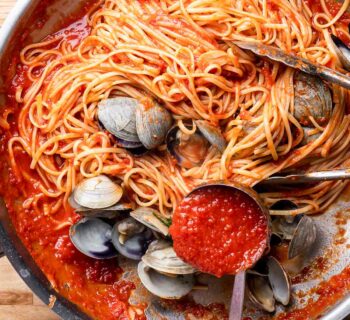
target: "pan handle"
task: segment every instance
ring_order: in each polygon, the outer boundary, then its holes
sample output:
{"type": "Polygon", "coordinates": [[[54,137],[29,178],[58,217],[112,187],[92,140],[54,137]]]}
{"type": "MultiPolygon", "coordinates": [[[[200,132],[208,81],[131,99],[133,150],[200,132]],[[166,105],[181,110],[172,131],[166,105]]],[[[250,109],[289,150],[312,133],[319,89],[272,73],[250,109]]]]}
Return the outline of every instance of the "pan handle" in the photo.
{"type": "Polygon", "coordinates": [[[4,257],[5,256],[1,243],[0,244],[0,258],[4,257]]]}

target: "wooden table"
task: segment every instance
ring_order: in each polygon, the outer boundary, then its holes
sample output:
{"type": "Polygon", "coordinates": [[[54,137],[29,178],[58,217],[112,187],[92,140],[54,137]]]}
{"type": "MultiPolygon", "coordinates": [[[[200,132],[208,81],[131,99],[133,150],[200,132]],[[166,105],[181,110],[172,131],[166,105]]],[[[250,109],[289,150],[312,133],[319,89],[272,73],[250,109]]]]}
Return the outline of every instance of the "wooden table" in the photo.
{"type": "MultiPolygon", "coordinates": [[[[37,298],[22,280],[12,267],[7,259],[8,258],[0,258],[0,320],[59,320],[60,318],[51,311],[41,300],[37,298]]],[[[0,0],[0,26],[4,21],[4,20],[16,1],[17,0],[0,0]]]]}

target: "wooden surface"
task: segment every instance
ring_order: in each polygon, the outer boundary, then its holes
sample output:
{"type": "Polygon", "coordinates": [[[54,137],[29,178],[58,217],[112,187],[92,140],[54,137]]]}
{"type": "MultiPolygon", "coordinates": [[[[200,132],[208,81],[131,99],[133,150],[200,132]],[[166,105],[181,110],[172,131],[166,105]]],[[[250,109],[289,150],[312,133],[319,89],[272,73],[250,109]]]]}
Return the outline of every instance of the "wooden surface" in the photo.
{"type": "MultiPolygon", "coordinates": [[[[41,300],[36,297],[21,279],[11,266],[7,258],[0,258],[0,320],[59,320],[60,318],[51,311],[41,300]]],[[[0,25],[2,25],[7,15],[17,0],[0,0],[0,25]]]]}

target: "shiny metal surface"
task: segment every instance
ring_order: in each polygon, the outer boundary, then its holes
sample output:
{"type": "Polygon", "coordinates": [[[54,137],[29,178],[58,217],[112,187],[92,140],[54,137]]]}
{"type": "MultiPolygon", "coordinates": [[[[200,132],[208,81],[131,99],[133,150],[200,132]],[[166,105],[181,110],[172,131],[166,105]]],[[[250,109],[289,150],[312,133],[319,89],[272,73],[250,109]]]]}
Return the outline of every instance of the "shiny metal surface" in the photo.
{"type": "Polygon", "coordinates": [[[296,174],[292,174],[284,176],[275,175],[268,178],[260,182],[259,185],[273,185],[290,184],[307,183],[327,181],[335,180],[339,180],[350,179],[350,169],[340,169],[338,170],[331,170],[315,172],[296,174]]]}
{"type": "Polygon", "coordinates": [[[288,54],[281,50],[277,48],[271,46],[265,45],[259,43],[251,42],[238,41],[233,43],[243,49],[249,50],[253,52],[257,55],[270,58],[272,60],[280,62],[286,65],[312,75],[317,76],[326,80],[330,82],[335,83],[345,88],[350,89],[350,77],[347,76],[339,72],[323,66],[313,64],[306,59],[295,56],[288,54]]]}
{"type": "MultiPolygon", "coordinates": [[[[0,200],[0,241],[7,256],[19,274],[34,292],[48,305],[51,294],[57,298],[53,308],[62,318],[67,320],[90,319],[73,305],[58,295],[51,287],[44,275],[35,264],[17,236],[9,218],[4,203],[0,200]]],[[[35,30],[29,22],[31,16],[40,0],[19,0],[0,32],[0,67],[3,75],[7,71],[12,51],[17,45],[18,36],[24,26],[32,27],[31,34],[31,41],[36,41],[56,30],[55,25],[73,10],[77,8],[85,0],[56,0],[47,10],[49,19],[41,30],[35,30]]],[[[126,261],[121,261],[121,265],[125,271],[124,277],[135,281],[138,287],[131,299],[135,302],[147,302],[151,304],[145,313],[149,320],[168,319],[177,320],[184,319],[183,313],[167,307],[159,300],[147,294],[138,282],[134,264],[126,261]]],[[[346,201],[338,201],[336,205],[329,209],[325,215],[315,218],[321,239],[310,257],[311,260],[323,253],[325,249],[330,249],[330,241],[335,231],[335,215],[338,210],[350,209],[350,204],[346,201]]],[[[225,303],[228,307],[231,297],[233,277],[224,277],[220,280],[211,278],[206,279],[209,288],[207,292],[195,291],[192,296],[196,302],[207,304],[214,302],[225,303]]],[[[324,315],[321,319],[326,320],[340,320],[350,313],[350,296],[335,306],[328,314],[324,315]]],[[[326,278],[340,271],[344,266],[350,263],[350,254],[346,254],[349,250],[339,248],[341,252],[339,259],[334,261],[334,266],[320,278],[326,278]]],[[[311,282],[305,285],[306,289],[314,287],[315,283],[311,282]]],[[[304,289],[297,285],[294,290],[304,289]]],[[[0,96],[0,106],[4,98],[0,96]]],[[[0,77],[0,86],[2,79],[0,77]]]]}

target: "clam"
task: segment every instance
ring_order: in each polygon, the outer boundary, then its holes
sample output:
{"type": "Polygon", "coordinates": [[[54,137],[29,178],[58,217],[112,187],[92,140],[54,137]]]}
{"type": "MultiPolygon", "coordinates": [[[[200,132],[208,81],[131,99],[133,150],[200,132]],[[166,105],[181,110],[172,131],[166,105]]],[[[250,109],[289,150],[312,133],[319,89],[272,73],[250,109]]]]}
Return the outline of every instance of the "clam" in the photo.
{"type": "Polygon", "coordinates": [[[288,252],[288,259],[292,259],[300,255],[308,253],[312,248],[317,236],[317,231],[316,226],[312,219],[305,214],[300,220],[296,228],[292,239],[289,245],[288,252]]]}
{"type": "Polygon", "coordinates": [[[169,229],[167,225],[158,217],[160,217],[160,213],[156,210],[152,208],[144,207],[140,207],[135,210],[131,212],[130,211],[130,216],[141,223],[154,231],[155,231],[166,236],[169,234],[169,229]]]}
{"type": "Polygon", "coordinates": [[[293,216],[277,216],[273,218],[272,223],[272,234],[276,235],[282,240],[286,240],[290,241],[288,247],[288,259],[292,259],[298,256],[307,254],[311,250],[316,239],[317,233],[316,226],[312,218],[311,218],[306,215],[300,214],[293,216]]]}
{"type": "Polygon", "coordinates": [[[142,283],[146,288],[150,292],[155,295],[164,299],[179,299],[185,296],[193,289],[195,281],[193,274],[179,275],[175,277],[170,277],[159,272],[149,267],[141,260],[138,265],[138,275],[142,283]]]}
{"type": "Polygon", "coordinates": [[[247,275],[247,296],[254,304],[266,311],[271,312],[275,311],[276,302],[281,302],[284,306],[289,304],[291,293],[291,284],[288,275],[280,263],[274,257],[268,257],[262,262],[266,272],[254,272],[249,271],[247,275]]]}
{"type": "Polygon", "coordinates": [[[269,312],[273,312],[275,309],[275,299],[271,288],[266,278],[255,275],[247,275],[247,289],[246,287],[247,296],[253,303],[262,309],[269,312]]]}
{"type": "Polygon", "coordinates": [[[188,135],[184,133],[175,125],[168,133],[166,138],[167,144],[167,148],[170,153],[176,160],[178,164],[185,168],[190,168],[200,166],[204,160],[210,146],[209,142],[200,134],[196,132],[192,135],[188,135]]]}
{"type": "Polygon", "coordinates": [[[270,284],[273,292],[273,294],[276,300],[286,306],[290,300],[291,292],[290,283],[288,275],[280,263],[273,257],[271,256],[267,258],[268,278],[270,284]]]}
{"type": "Polygon", "coordinates": [[[169,131],[166,138],[167,146],[168,151],[172,154],[177,161],[179,165],[185,168],[191,168],[202,164],[206,156],[211,145],[217,148],[222,153],[226,147],[226,142],[219,129],[213,126],[206,121],[198,120],[194,122],[197,126],[197,130],[191,135],[182,132],[177,125],[173,126],[169,131]]]}
{"type": "Polygon", "coordinates": [[[69,234],[71,240],[74,246],[81,252],[85,255],[97,259],[106,259],[116,257],[118,253],[112,244],[111,239],[112,227],[108,224],[100,219],[94,218],[84,218],[72,226],[71,226],[69,234]]]}
{"type": "Polygon", "coordinates": [[[150,99],[141,102],[137,99],[124,97],[119,97],[105,100],[99,103],[98,108],[98,119],[101,126],[115,136],[118,145],[138,154],[142,154],[145,150],[155,148],[163,143],[165,137],[172,123],[172,118],[169,112],[154,101],[150,99]]]}
{"type": "Polygon", "coordinates": [[[163,240],[154,240],[149,246],[145,254],[142,258],[142,260],[146,265],[155,270],[162,273],[179,275],[180,274],[192,274],[196,271],[194,268],[180,259],[176,254],[170,242],[163,240]]]}
{"type": "Polygon", "coordinates": [[[106,176],[102,175],[84,180],[79,184],[77,185],[68,199],[70,205],[75,211],[77,213],[87,217],[114,218],[121,212],[125,212],[131,210],[132,206],[131,203],[119,202],[123,194],[123,191],[121,187],[106,176]]]}
{"type": "MultiPolygon", "coordinates": [[[[331,35],[331,38],[333,42],[333,46],[338,57],[344,68],[349,71],[350,69],[350,50],[349,48],[341,39],[334,35],[331,35]]],[[[350,24],[348,27],[350,32],[350,24]]]]}
{"type": "Polygon", "coordinates": [[[132,207],[131,203],[118,203],[112,206],[105,208],[97,209],[93,209],[85,207],[80,206],[74,201],[73,194],[69,197],[68,201],[70,205],[74,210],[75,208],[75,212],[85,217],[89,217],[104,218],[111,219],[117,217],[119,214],[124,213],[124,214],[132,209],[132,207]]]}
{"type": "Polygon", "coordinates": [[[328,122],[332,113],[332,99],[329,87],[318,77],[309,75],[302,72],[297,72],[294,76],[294,117],[304,126],[309,127],[313,125],[309,118],[313,117],[318,124],[322,125],[328,122]]]}
{"type": "Polygon", "coordinates": [[[118,222],[114,225],[112,232],[111,239],[114,246],[121,255],[130,259],[135,260],[140,260],[146,251],[150,242],[153,240],[153,235],[150,229],[146,228],[145,226],[138,222],[134,219],[129,217],[118,222]]]}
{"type": "Polygon", "coordinates": [[[301,140],[301,145],[305,145],[314,141],[318,138],[320,137],[321,133],[322,132],[318,132],[311,135],[308,134],[315,129],[314,128],[304,127],[303,128],[304,136],[302,142],[301,140]]]}
{"type": "Polygon", "coordinates": [[[200,132],[212,146],[216,147],[219,151],[223,153],[225,151],[227,144],[225,139],[222,135],[220,130],[216,127],[212,125],[208,122],[204,120],[196,120],[195,123],[197,127],[200,132]]]}
{"type": "Polygon", "coordinates": [[[163,240],[154,240],[149,246],[149,247],[138,266],[138,274],[141,281],[150,292],[155,295],[165,299],[178,299],[188,294],[192,289],[194,285],[194,275],[195,269],[181,260],[176,254],[170,242],[163,240]]]}
{"type": "Polygon", "coordinates": [[[166,136],[166,135],[172,124],[172,118],[170,114],[167,110],[156,103],[148,101],[147,103],[139,103],[136,112],[136,129],[140,140],[143,145],[148,149],[153,149],[162,144],[166,136]]]}
{"type": "Polygon", "coordinates": [[[104,175],[100,175],[95,177],[86,179],[82,181],[77,186],[74,190],[72,195],[74,203],[82,207],[93,209],[101,209],[110,207],[118,203],[121,198],[123,194],[123,189],[109,178],[104,175]]]}
{"type": "Polygon", "coordinates": [[[126,147],[129,148],[136,148],[142,146],[142,144],[139,139],[136,129],[136,120],[135,116],[138,103],[136,99],[124,97],[114,98],[105,100],[99,103],[98,108],[98,118],[103,127],[117,138],[119,143],[126,147]],[[123,145],[124,143],[127,145],[123,145]]]}

